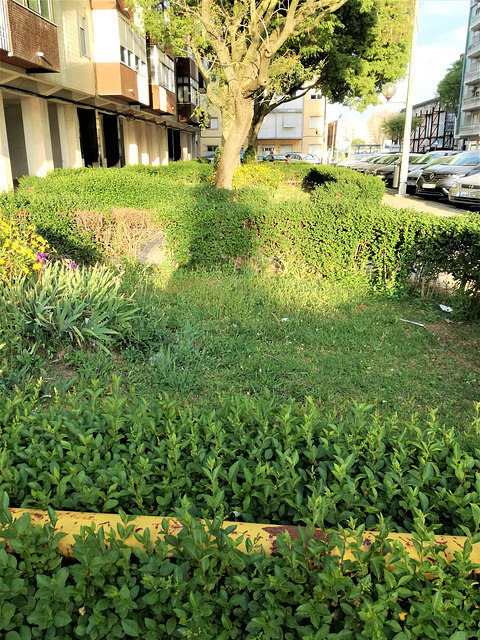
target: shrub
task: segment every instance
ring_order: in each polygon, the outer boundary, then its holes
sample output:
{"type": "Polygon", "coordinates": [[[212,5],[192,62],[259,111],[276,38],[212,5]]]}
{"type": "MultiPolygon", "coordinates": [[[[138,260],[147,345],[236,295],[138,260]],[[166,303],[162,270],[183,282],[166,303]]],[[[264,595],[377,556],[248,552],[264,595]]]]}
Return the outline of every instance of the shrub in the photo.
{"type": "Polygon", "coordinates": [[[246,164],[258,161],[257,160],[257,156],[256,151],[254,145],[250,144],[249,144],[246,149],[244,153],[242,163],[246,164]]]}
{"type": "Polygon", "coordinates": [[[0,312],[8,325],[14,326],[19,336],[33,337],[43,345],[65,339],[82,345],[87,342],[104,349],[106,343],[111,342],[118,331],[126,328],[136,309],[132,300],[119,295],[120,278],[109,270],[100,267],[88,268],[79,267],[71,261],[68,266],[58,263],[50,263],[45,266],[37,282],[33,284],[26,276],[11,284],[3,284],[0,300],[0,312]]]}
{"type": "Polygon", "coordinates": [[[220,161],[221,156],[223,151],[223,147],[220,146],[215,149],[214,154],[213,170],[215,173],[218,169],[218,168],[220,161]]]}
{"type": "Polygon", "coordinates": [[[319,201],[324,197],[330,195],[338,197],[360,198],[374,202],[380,203],[385,191],[385,186],[384,182],[375,176],[365,175],[348,168],[340,167],[333,167],[325,165],[320,165],[311,169],[304,179],[303,187],[309,190],[313,190],[313,197],[315,201],[319,201]]]}

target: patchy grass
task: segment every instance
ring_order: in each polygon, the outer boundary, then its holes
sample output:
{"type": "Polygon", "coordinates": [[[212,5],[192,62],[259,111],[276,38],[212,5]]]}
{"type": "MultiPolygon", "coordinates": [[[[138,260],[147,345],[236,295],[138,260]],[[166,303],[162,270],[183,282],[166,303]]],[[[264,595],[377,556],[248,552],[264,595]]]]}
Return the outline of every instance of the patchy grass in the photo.
{"type": "Polygon", "coordinates": [[[372,404],[383,416],[425,414],[437,407],[439,419],[462,430],[468,428],[480,388],[480,328],[472,324],[447,324],[436,302],[411,299],[404,301],[371,292],[359,283],[341,284],[282,275],[173,270],[168,265],[158,268],[129,265],[125,273],[123,286],[130,291],[134,285],[141,312],[115,354],[106,354],[91,347],[86,351],[70,348],[64,354],[65,382],[76,387],[90,386],[92,379],[107,387],[112,374],[121,374],[127,388],[143,395],[169,394],[177,397],[180,403],[213,406],[220,396],[235,393],[259,395],[267,390],[282,399],[303,402],[306,396],[312,396],[332,418],[339,418],[353,401],[372,404]],[[428,329],[402,322],[400,317],[426,324],[428,329]]]}

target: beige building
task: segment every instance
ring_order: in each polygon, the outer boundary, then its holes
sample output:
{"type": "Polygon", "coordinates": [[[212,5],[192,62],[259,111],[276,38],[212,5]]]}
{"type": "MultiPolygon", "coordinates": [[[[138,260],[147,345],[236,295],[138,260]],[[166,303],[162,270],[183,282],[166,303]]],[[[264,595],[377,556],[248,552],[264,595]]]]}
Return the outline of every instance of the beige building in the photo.
{"type": "Polygon", "coordinates": [[[270,153],[279,154],[290,152],[312,153],[320,157],[322,156],[324,133],[324,108],[325,102],[320,93],[315,91],[309,91],[306,95],[287,103],[280,105],[264,119],[257,140],[257,154],[266,155],[270,153]]]}
{"type": "MultiPolygon", "coordinates": [[[[278,107],[264,119],[258,137],[256,150],[258,155],[266,155],[270,153],[281,154],[289,152],[297,152],[312,153],[320,157],[322,156],[324,123],[324,100],[318,92],[311,91],[304,96],[278,107]]],[[[208,109],[210,116],[210,126],[201,133],[201,156],[212,156],[216,147],[222,145],[222,134],[221,115],[218,109],[210,105],[208,109]]]]}
{"type": "Polygon", "coordinates": [[[138,163],[156,165],[167,164],[170,160],[189,159],[196,156],[199,132],[193,112],[196,104],[199,78],[197,66],[190,57],[176,58],[150,44],[134,25],[134,17],[123,0],[0,0],[0,191],[12,187],[17,179],[26,174],[44,175],[55,168],[91,166],[111,167],[138,163]]]}

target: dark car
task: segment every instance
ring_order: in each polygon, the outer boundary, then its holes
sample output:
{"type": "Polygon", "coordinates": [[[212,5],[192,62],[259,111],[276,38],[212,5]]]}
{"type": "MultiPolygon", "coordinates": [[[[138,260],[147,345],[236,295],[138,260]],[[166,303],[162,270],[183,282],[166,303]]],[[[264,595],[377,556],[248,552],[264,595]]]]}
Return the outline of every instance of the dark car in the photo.
{"type": "Polygon", "coordinates": [[[289,163],[289,159],[284,155],[280,155],[270,154],[264,157],[264,161],[273,162],[284,162],[289,163]]]}
{"type": "MultiPolygon", "coordinates": [[[[387,186],[393,186],[393,180],[395,167],[401,164],[401,154],[398,154],[398,158],[384,166],[379,168],[371,173],[384,180],[387,186]]],[[[409,160],[408,171],[415,169],[416,163],[422,162],[421,167],[425,166],[426,162],[421,161],[425,158],[425,154],[409,153],[409,160]]],[[[431,156],[434,154],[426,154],[431,156]]]]}
{"type": "Polygon", "coordinates": [[[369,168],[364,171],[365,174],[373,175],[377,175],[380,169],[381,169],[394,164],[394,163],[399,161],[401,157],[401,153],[396,153],[384,157],[379,160],[375,161],[369,168]]]}
{"type": "Polygon", "coordinates": [[[416,183],[416,194],[425,197],[447,197],[450,189],[460,178],[470,173],[475,166],[480,165],[480,149],[473,151],[466,151],[452,157],[450,162],[443,164],[425,167],[416,183]]]}
{"type": "MultiPolygon", "coordinates": [[[[406,187],[408,193],[415,193],[416,183],[421,174],[426,167],[430,167],[437,164],[448,164],[451,162],[454,155],[458,155],[459,151],[446,151],[443,156],[434,158],[429,160],[425,163],[417,162],[412,166],[407,176],[406,187]]],[[[431,155],[427,153],[425,157],[431,155]]],[[[419,162],[422,158],[418,158],[419,162]]]]}

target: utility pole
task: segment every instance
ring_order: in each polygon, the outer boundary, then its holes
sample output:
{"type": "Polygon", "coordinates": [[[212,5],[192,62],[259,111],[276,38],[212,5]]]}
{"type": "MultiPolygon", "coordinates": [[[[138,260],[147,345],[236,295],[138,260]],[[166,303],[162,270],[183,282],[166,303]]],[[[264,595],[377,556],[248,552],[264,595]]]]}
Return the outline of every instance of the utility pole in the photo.
{"type": "Polygon", "coordinates": [[[409,163],[410,144],[411,124],[413,108],[413,102],[412,98],[413,88],[413,67],[417,32],[418,16],[419,0],[414,0],[413,9],[412,40],[411,38],[411,52],[409,65],[408,84],[403,142],[398,192],[401,197],[406,195],[408,167],[409,163]]]}

